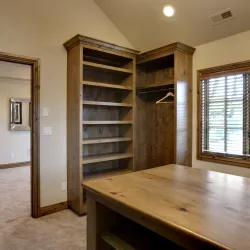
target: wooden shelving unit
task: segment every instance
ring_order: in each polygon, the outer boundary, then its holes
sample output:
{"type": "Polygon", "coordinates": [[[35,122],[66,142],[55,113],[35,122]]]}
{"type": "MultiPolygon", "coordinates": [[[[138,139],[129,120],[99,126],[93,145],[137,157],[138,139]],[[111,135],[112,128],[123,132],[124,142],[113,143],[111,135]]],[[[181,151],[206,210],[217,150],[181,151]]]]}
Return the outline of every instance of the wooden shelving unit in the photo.
{"type": "Polygon", "coordinates": [[[67,160],[68,164],[67,168],[68,182],[68,204],[71,209],[80,215],[86,213],[85,197],[83,188],[81,187],[82,182],[134,171],[134,139],[135,135],[134,131],[135,109],[135,82],[136,72],[135,68],[137,51],[83,36],[77,35],[65,43],[64,45],[67,50],[68,62],[67,109],[67,160]]]}

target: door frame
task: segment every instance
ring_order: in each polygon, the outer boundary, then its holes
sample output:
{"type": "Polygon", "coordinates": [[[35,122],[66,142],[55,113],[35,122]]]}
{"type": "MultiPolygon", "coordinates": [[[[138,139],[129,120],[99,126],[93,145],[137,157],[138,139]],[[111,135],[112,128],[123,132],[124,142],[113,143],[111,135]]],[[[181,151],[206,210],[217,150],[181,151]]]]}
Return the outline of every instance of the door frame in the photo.
{"type": "Polygon", "coordinates": [[[31,116],[31,166],[30,164],[31,172],[31,215],[34,219],[40,217],[40,59],[34,58],[2,52],[0,50],[0,61],[4,61],[9,62],[22,64],[31,66],[31,111],[32,109],[31,116]]]}

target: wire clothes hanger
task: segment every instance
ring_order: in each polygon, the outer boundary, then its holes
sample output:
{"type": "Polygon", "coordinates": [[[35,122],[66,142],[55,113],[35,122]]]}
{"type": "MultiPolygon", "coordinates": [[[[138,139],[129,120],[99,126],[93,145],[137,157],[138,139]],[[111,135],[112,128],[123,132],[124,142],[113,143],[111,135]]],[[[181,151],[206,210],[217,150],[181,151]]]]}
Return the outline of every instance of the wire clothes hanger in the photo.
{"type": "Polygon", "coordinates": [[[168,88],[169,91],[166,96],[157,101],[156,100],[156,104],[169,104],[174,102],[173,100],[169,101],[171,100],[167,101],[163,101],[170,97],[174,97],[172,98],[176,97],[174,95],[170,90],[172,89],[174,90],[174,88],[170,88],[169,90],[168,88]]]}

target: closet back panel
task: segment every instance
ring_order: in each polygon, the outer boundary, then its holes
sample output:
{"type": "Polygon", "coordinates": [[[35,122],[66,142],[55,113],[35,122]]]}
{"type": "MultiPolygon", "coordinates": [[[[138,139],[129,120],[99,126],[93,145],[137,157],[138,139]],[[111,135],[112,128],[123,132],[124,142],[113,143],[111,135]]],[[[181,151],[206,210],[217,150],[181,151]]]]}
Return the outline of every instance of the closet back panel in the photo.
{"type": "Polygon", "coordinates": [[[84,106],[83,115],[83,120],[86,121],[120,121],[118,120],[123,121],[132,120],[132,110],[131,108],[107,106],[96,106],[86,105],[84,106]]]}
{"type": "Polygon", "coordinates": [[[146,85],[150,86],[157,85],[155,86],[162,85],[173,84],[174,80],[174,68],[172,67],[170,68],[165,68],[153,70],[152,68],[146,70],[141,68],[137,69],[137,83],[138,81],[137,87],[145,86],[146,85]]]}
{"type": "Polygon", "coordinates": [[[88,164],[84,165],[83,172],[83,181],[85,177],[86,179],[97,174],[105,173],[106,172],[110,172],[118,170],[126,169],[130,169],[129,166],[132,161],[131,159],[121,159],[123,160],[118,160],[106,162],[96,163],[88,164]]]}
{"type": "Polygon", "coordinates": [[[118,67],[122,68],[131,69],[133,65],[132,64],[132,59],[121,56],[116,55],[108,53],[107,53],[104,51],[98,51],[93,49],[85,48],[83,50],[83,57],[84,61],[86,61],[101,64],[109,66],[118,67]]]}
{"type": "Polygon", "coordinates": [[[156,104],[152,102],[146,104],[146,109],[148,114],[147,123],[147,138],[148,166],[149,168],[161,166],[174,163],[174,156],[175,152],[174,147],[174,137],[175,133],[174,114],[174,104],[156,104]]]}
{"type": "Polygon", "coordinates": [[[91,101],[110,102],[125,103],[131,103],[132,100],[129,102],[129,96],[131,96],[131,93],[128,91],[118,91],[120,90],[102,88],[90,86],[84,86],[83,89],[83,100],[87,101],[91,101]]]}
{"type": "Polygon", "coordinates": [[[96,144],[84,145],[83,150],[83,157],[86,156],[92,156],[108,154],[113,153],[130,153],[129,146],[132,143],[130,142],[121,142],[117,143],[110,143],[96,144]]]}
{"type": "Polygon", "coordinates": [[[131,125],[98,125],[92,126],[84,125],[83,130],[83,139],[93,138],[92,139],[97,138],[101,138],[120,137],[132,137],[133,135],[133,129],[131,125]]]}
{"type": "Polygon", "coordinates": [[[112,170],[118,169],[120,166],[118,161],[106,161],[108,162],[96,163],[88,164],[84,165],[83,172],[83,181],[85,176],[87,178],[89,177],[96,174],[106,172],[112,170]]]}
{"type": "Polygon", "coordinates": [[[137,97],[137,116],[136,133],[137,137],[136,158],[136,166],[138,170],[171,164],[175,162],[175,154],[174,145],[175,135],[174,104],[155,104],[155,102],[146,102],[137,97]]]}
{"type": "Polygon", "coordinates": [[[127,79],[132,77],[126,74],[120,74],[122,73],[117,74],[112,72],[106,72],[98,71],[93,69],[85,68],[83,65],[83,77],[84,81],[97,82],[113,84],[121,85],[125,85],[127,79]]]}
{"type": "Polygon", "coordinates": [[[113,126],[107,125],[96,125],[94,126],[84,126],[83,129],[83,139],[93,138],[100,138],[115,137],[119,137],[119,126],[117,125],[111,125],[113,126]]]}

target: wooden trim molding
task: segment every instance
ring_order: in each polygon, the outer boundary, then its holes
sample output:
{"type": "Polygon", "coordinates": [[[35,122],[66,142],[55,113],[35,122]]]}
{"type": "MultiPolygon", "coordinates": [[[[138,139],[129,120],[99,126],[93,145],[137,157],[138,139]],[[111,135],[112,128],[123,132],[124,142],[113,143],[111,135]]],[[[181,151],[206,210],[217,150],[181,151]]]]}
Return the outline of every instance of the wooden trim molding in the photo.
{"type": "Polygon", "coordinates": [[[177,51],[179,51],[183,52],[187,54],[193,55],[196,49],[194,48],[179,42],[168,45],[146,52],[142,53],[141,54],[137,56],[137,64],[140,64],[148,61],[157,59],[163,57],[173,54],[177,51]]]}
{"type": "Polygon", "coordinates": [[[40,212],[40,216],[43,216],[58,212],[59,212],[68,208],[67,201],[63,202],[62,202],[55,204],[43,207],[41,207],[40,212]]]}
{"type": "Polygon", "coordinates": [[[202,107],[201,85],[201,81],[205,79],[210,79],[208,78],[226,76],[233,74],[240,74],[250,72],[250,61],[244,61],[242,62],[235,63],[204,69],[198,70],[197,73],[197,160],[207,161],[210,162],[229,165],[237,166],[241,167],[250,168],[250,162],[249,157],[239,157],[231,155],[226,155],[214,153],[206,153],[202,152],[202,107]]]}
{"type": "Polygon", "coordinates": [[[0,166],[0,169],[14,168],[17,167],[30,166],[30,162],[18,162],[14,163],[2,164],[0,166]]]}
{"type": "Polygon", "coordinates": [[[40,203],[40,59],[24,56],[7,53],[0,51],[0,61],[12,62],[13,63],[18,63],[31,66],[31,111],[32,109],[31,115],[32,119],[31,124],[31,184],[31,214],[33,218],[39,217],[40,203]]]}
{"type": "Polygon", "coordinates": [[[139,51],[132,49],[124,47],[123,47],[113,44],[103,41],[85,36],[83,36],[78,34],[66,42],[64,44],[64,48],[65,46],[66,50],[69,50],[79,44],[81,44],[85,47],[93,47],[93,45],[95,49],[100,48],[98,49],[103,49],[112,51],[117,53],[123,53],[134,56],[140,53],[139,52],[139,51]]]}
{"type": "Polygon", "coordinates": [[[226,75],[249,72],[250,70],[250,61],[244,61],[242,62],[234,63],[215,67],[198,70],[198,75],[201,80],[216,76],[217,77],[225,75],[226,75]]]}

